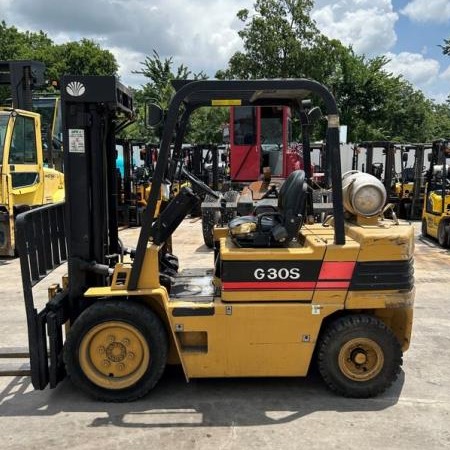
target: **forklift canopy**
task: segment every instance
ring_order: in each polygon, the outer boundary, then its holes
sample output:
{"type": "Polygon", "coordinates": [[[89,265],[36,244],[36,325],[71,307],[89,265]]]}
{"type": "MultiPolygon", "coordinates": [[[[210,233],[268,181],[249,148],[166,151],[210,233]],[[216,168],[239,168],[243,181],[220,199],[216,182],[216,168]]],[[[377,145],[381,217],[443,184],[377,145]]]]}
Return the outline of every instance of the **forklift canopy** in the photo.
{"type": "MultiPolygon", "coordinates": [[[[136,250],[136,254],[128,286],[130,290],[136,289],[143,262],[147,244],[151,235],[151,225],[155,212],[158,196],[170,157],[170,146],[182,109],[189,114],[197,108],[207,106],[278,106],[287,105],[294,109],[301,109],[301,100],[312,95],[317,96],[323,101],[328,119],[327,140],[327,158],[330,162],[333,191],[333,207],[335,236],[334,240],[336,244],[345,244],[343,207],[342,202],[342,191],[339,137],[339,119],[337,107],[334,97],[325,86],[315,81],[306,79],[264,79],[262,80],[226,80],[178,81],[174,85],[177,90],[170,104],[165,121],[158,159],[152,182],[152,186],[136,250]]],[[[186,113],[182,116],[182,121],[186,121],[186,113]]]]}

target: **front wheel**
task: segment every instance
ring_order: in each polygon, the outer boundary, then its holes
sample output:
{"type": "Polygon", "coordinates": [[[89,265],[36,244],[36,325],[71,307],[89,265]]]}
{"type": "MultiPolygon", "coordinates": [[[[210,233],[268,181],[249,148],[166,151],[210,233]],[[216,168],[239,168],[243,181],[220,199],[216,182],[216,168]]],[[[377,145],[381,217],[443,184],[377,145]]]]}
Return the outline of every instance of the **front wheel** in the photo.
{"type": "Polygon", "coordinates": [[[449,247],[449,243],[448,226],[449,226],[448,222],[442,221],[439,224],[437,236],[438,238],[438,242],[441,247],[447,248],[449,247]]]}
{"type": "Polygon", "coordinates": [[[378,318],[367,315],[360,314],[341,318],[332,323],[324,333],[319,343],[318,352],[318,364],[321,375],[328,387],[337,393],[346,397],[361,398],[373,397],[383,392],[397,379],[402,363],[402,353],[400,345],[397,339],[390,329],[378,318]]]}
{"type": "Polygon", "coordinates": [[[154,387],[161,377],[166,364],[168,345],[167,335],[159,318],[148,307],[131,301],[108,300],[101,301],[86,309],[76,320],[67,337],[63,355],[67,373],[75,385],[96,399],[115,402],[131,401],[143,396],[154,387]]]}
{"type": "Polygon", "coordinates": [[[422,222],[421,231],[423,237],[427,237],[428,235],[427,226],[427,222],[425,218],[421,220],[423,221],[422,222]]]}

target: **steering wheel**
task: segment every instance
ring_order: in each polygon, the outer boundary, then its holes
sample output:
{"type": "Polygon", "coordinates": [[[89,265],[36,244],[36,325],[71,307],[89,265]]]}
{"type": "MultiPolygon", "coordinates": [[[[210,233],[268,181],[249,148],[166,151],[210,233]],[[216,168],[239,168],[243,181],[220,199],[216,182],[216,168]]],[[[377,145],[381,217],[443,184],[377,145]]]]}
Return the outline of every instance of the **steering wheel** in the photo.
{"type": "Polygon", "coordinates": [[[200,190],[205,193],[205,194],[210,195],[219,200],[220,196],[220,195],[206,184],[194,175],[185,169],[185,167],[182,167],[181,171],[184,176],[195,186],[200,190]]]}

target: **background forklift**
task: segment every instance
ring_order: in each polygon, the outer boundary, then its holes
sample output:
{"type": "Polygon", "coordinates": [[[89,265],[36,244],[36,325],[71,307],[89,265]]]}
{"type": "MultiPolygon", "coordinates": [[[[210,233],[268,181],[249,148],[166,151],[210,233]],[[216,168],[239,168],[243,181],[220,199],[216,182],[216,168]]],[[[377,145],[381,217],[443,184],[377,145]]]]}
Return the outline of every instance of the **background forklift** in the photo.
{"type": "Polygon", "coordinates": [[[389,194],[388,202],[394,204],[396,213],[401,219],[416,220],[421,220],[425,185],[425,157],[430,151],[433,144],[427,143],[399,144],[381,141],[369,141],[354,146],[353,151],[352,169],[367,172],[382,180],[389,194]],[[365,149],[364,159],[360,161],[360,153],[363,148],[365,149]],[[374,155],[374,149],[382,149],[382,154],[374,155]],[[373,158],[378,159],[375,163],[373,158]]]}
{"type": "Polygon", "coordinates": [[[46,167],[55,169],[63,173],[62,131],[60,97],[52,93],[39,93],[32,95],[32,111],[38,113],[41,119],[41,134],[43,145],[44,163],[46,167]]]}
{"type": "MultiPolygon", "coordinates": [[[[359,170],[360,166],[363,172],[370,174],[374,176],[382,181],[388,194],[394,195],[393,185],[395,181],[396,172],[398,173],[396,165],[396,151],[399,147],[397,143],[386,141],[365,141],[360,143],[355,147],[358,149],[365,148],[365,157],[363,161],[359,161],[358,154],[356,158],[356,167],[354,158],[353,163],[353,170],[359,170]],[[378,149],[378,155],[376,153],[378,149]]],[[[396,198],[392,200],[396,203],[396,198]]]]}
{"type": "Polygon", "coordinates": [[[426,143],[414,143],[410,144],[401,145],[400,153],[401,157],[402,165],[400,176],[395,185],[395,191],[399,198],[399,206],[398,210],[400,218],[411,220],[420,220],[422,216],[422,212],[425,186],[425,157],[432,148],[432,144],[426,143]],[[408,165],[411,159],[412,159],[412,165],[408,165]]]}
{"type": "Polygon", "coordinates": [[[450,247],[450,187],[449,174],[447,159],[450,158],[450,150],[449,141],[445,139],[441,139],[433,142],[429,169],[427,173],[427,179],[424,198],[422,216],[422,236],[430,236],[438,240],[440,246],[446,248],[450,247]]]}
{"type": "MultiPolygon", "coordinates": [[[[414,234],[411,225],[379,217],[387,195],[381,183],[370,175],[357,173],[341,180],[338,112],[334,98],[324,86],[311,80],[192,81],[179,86],[169,106],[151,190],[136,248],[126,258],[118,240],[114,193],[110,187],[115,185],[114,128],[119,112],[130,113],[133,103],[126,90],[113,77],[66,77],[62,79],[67,204],[47,206],[22,214],[18,223],[21,263],[28,323],[32,381],[37,390],[55,386],[67,373],[76,386],[98,399],[109,401],[130,401],[145,395],[156,385],[168,363],[180,364],[187,379],[205,377],[305,376],[314,359],[325,382],[334,392],[351,397],[371,397],[383,392],[397,378],[402,362],[402,352],[409,347],[412,323],[414,234]],[[198,200],[194,190],[184,186],[154,221],[160,188],[169,166],[172,139],[180,119],[185,121],[196,108],[232,100],[245,106],[284,105],[294,108],[309,94],[322,98],[328,119],[327,146],[333,189],[333,219],[324,224],[303,225],[306,188],[304,171],[294,170],[280,189],[278,212],[237,218],[239,222],[214,232],[215,250],[210,269],[182,271],[169,279],[161,276],[161,253],[163,246],[198,200]],[[30,286],[68,255],[68,278],[61,288],[53,286],[52,299],[41,312],[36,311],[30,286]],[[71,83],[81,83],[85,88],[83,96],[73,97],[66,88],[71,83]],[[49,221],[49,227],[35,226],[41,221],[49,221]],[[57,220],[63,210],[66,221],[57,220]]],[[[186,172],[194,188],[210,193],[210,188],[186,172]]]]}
{"type": "MultiPolygon", "coordinates": [[[[0,154],[1,176],[0,201],[0,256],[13,256],[15,252],[15,218],[19,213],[43,204],[64,201],[64,178],[62,173],[52,168],[55,160],[61,161],[54,149],[53,130],[56,124],[51,123],[51,129],[47,128],[50,138],[47,146],[43,145],[41,114],[32,111],[32,91],[44,85],[44,65],[34,61],[10,61],[0,63],[0,85],[7,85],[11,86],[12,102],[12,108],[0,107],[0,154]]],[[[40,100],[36,99],[35,107],[45,107],[40,100]]],[[[58,150],[61,155],[61,145],[58,150]]]]}

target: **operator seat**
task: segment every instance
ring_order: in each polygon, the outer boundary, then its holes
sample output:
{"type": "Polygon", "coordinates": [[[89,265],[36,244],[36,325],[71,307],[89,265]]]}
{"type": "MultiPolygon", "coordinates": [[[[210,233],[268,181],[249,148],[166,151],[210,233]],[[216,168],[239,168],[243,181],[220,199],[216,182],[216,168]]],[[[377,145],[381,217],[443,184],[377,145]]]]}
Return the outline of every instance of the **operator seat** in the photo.
{"type": "Polygon", "coordinates": [[[274,212],[264,212],[260,214],[238,217],[230,221],[228,225],[233,240],[239,247],[280,247],[285,245],[297,236],[300,228],[303,222],[303,214],[305,206],[307,185],[305,181],[305,173],[301,170],[296,170],[290,174],[280,189],[278,199],[278,211],[274,212]]]}

